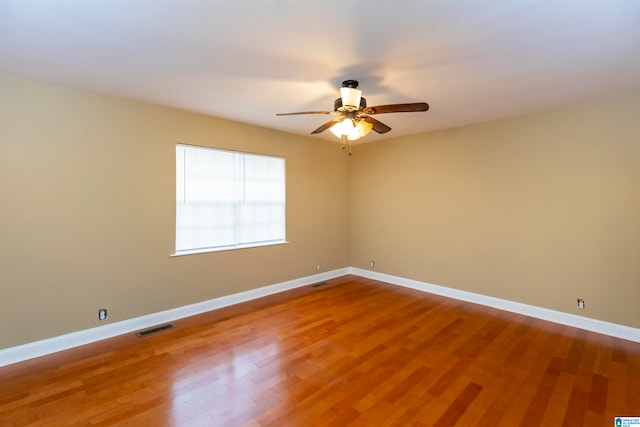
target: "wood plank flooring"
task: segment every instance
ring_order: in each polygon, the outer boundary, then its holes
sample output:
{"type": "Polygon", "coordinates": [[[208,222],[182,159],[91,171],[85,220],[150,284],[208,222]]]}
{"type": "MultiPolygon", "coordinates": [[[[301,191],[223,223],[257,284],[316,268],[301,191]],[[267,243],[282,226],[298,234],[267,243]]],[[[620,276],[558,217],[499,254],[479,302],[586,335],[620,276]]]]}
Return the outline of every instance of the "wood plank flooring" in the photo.
{"type": "Polygon", "coordinates": [[[640,416],[640,344],[357,277],[344,276],[319,287],[309,286],[174,322],[174,328],[141,338],[130,334],[75,349],[0,368],[0,426],[443,426],[614,426],[614,416],[640,416]]]}

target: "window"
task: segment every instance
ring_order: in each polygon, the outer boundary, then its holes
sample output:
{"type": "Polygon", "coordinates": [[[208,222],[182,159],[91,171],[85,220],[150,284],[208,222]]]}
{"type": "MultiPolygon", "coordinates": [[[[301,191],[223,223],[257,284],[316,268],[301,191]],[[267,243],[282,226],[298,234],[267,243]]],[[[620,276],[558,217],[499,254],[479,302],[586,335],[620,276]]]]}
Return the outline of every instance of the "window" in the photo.
{"type": "Polygon", "coordinates": [[[285,162],[282,158],[176,144],[176,255],[284,243],[285,239],[285,162]]]}

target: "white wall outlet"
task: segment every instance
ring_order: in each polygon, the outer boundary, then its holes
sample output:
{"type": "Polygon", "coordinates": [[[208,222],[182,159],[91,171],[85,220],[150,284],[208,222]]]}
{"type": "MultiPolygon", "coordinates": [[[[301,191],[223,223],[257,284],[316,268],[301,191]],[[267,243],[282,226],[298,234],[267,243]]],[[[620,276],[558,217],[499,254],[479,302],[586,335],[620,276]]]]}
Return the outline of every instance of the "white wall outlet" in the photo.
{"type": "Polygon", "coordinates": [[[577,305],[580,310],[584,310],[585,308],[585,301],[581,299],[577,299],[577,305]]]}
{"type": "Polygon", "coordinates": [[[370,268],[374,269],[373,268],[375,267],[375,262],[372,260],[370,263],[370,268]]]}
{"type": "Polygon", "coordinates": [[[320,268],[320,264],[317,264],[316,266],[316,270],[318,270],[319,272],[320,268]]]}
{"type": "Polygon", "coordinates": [[[98,310],[98,320],[102,321],[106,320],[108,315],[107,310],[106,308],[102,308],[98,310]]]}

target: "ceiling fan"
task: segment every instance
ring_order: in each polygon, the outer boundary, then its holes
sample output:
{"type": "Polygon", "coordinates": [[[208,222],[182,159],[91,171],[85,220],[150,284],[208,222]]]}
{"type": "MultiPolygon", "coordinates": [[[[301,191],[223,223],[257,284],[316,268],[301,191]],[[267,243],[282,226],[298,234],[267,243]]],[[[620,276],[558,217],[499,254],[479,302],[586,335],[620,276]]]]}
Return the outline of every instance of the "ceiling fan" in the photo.
{"type": "Polygon", "coordinates": [[[315,111],[284,113],[276,113],[277,116],[312,114],[332,115],[337,117],[325,123],[310,133],[317,134],[328,129],[343,141],[343,148],[347,140],[350,142],[358,139],[368,134],[371,129],[380,134],[390,131],[390,127],[371,116],[376,114],[406,112],[415,112],[428,111],[429,105],[425,102],[386,105],[367,107],[366,99],[361,96],[361,91],[357,89],[359,83],[355,80],[344,80],[340,89],[341,97],[334,100],[334,111],[315,111]]]}

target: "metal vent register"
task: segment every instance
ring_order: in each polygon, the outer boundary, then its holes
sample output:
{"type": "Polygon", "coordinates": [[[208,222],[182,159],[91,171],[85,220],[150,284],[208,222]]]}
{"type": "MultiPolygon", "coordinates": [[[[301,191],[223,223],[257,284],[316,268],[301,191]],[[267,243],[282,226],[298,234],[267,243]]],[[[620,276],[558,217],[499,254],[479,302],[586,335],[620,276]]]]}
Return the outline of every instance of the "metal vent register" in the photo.
{"type": "Polygon", "coordinates": [[[137,332],[136,334],[138,337],[142,337],[155,333],[168,329],[173,328],[173,324],[168,324],[164,325],[155,327],[145,330],[137,332]]]}

